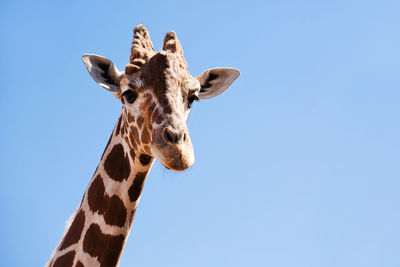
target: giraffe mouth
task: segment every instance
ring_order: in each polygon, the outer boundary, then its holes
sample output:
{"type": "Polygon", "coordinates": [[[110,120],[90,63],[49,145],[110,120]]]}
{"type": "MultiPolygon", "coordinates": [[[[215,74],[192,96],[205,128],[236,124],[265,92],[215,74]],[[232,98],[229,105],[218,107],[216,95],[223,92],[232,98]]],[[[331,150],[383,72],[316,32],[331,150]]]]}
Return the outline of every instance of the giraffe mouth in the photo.
{"type": "Polygon", "coordinates": [[[154,155],[163,166],[170,170],[179,171],[183,171],[191,167],[194,163],[194,155],[193,148],[191,142],[187,143],[176,145],[154,144],[151,147],[152,154],[154,155]]]}
{"type": "Polygon", "coordinates": [[[178,155],[168,155],[166,158],[165,156],[161,156],[161,157],[156,155],[156,157],[162,165],[166,168],[170,170],[177,171],[183,171],[187,169],[193,165],[194,161],[194,156],[189,158],[187,156],[180,154],[176,154],[178,155]]]}

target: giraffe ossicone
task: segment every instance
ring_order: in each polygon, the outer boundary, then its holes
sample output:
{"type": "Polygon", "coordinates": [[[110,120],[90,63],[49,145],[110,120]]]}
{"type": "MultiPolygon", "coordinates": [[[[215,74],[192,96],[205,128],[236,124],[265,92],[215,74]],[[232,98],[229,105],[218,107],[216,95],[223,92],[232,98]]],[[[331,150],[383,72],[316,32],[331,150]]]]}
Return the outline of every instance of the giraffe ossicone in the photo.
{"type": "Polygon", "coordinates": [[[186,122],[193,102],[200,99],[208,99],[220,94],[227,89],[239,75],[239,71],[232,68],[209,69],[194,78],[188,71],[182,48],[175,32],[166,33],[162,51],[155,52],[148,32],[144,25],[137,25],[134,29],[134,33],[129,64],[125,67],[125,71],[119,71],[109,59],[96,55],[84,55],[82,59],[92,78],[101,86],[114,94],[122,103],[122,111],[104,151],[99,164],[77,210],[72,217],[71,221],[60,243],[46,266],[114,266],[118,265],[133,219],[147,175],[155,158],[168,169],[182,171],[190,167],[194,162],[194,153],[186,122]]]}

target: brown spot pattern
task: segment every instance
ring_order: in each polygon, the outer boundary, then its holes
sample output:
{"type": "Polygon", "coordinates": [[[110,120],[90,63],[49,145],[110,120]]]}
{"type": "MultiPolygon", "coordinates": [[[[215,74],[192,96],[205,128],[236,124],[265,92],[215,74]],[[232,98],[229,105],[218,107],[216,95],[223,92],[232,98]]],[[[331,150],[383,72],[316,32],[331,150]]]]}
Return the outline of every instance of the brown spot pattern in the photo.
{"type": "Polygon", "coordinates": [[[143,189],[145,179],[146,179],[147,172],[138,172],[136,175],[135,179],[134,179],[132,184],[128,191],[128,194],[131,202],[135,202],[140,196],[143,189]]]}
{"type": "Polygon", "coordinates": [[[135,117],[130,113],[128,113],[128,122],[131,123],[135,121],[135,117]]]}
{"type": "Polygon", "coordinates": [[[150,135],[147,129],[145,129],[142,131],[141,140],[142,144],[146,144],[150,143],[150,135]]]}
{"type": "Polygon", "coordinates": [[[139,135],[138,130],[134,127],[130,127],[131,133],[131,139],[133,136],[133,139],[136,143],[137,144],[141,143],[139,141],[139,135]]]}
{"type": "Polygon", "coordinates": [[[82,262],[78,260],[75,266],[76,267],[85,267],[82,262]]]}
{"type": "Polygon", "coordinates": [[[154,122],[158,124],[160,124],[163,120],[162,114],[160,113],[158,109],[155,109],[155,110],[152,116],[152,120],[153,124],[154,122]]]}
{"type": "Polygon", "coordinates": [[[107,203],[107,207],[104,212],[104,218],[106,223],[110,225],[116,225],[120,227],[124,226],[126,221],[127,211],[122,200],[118,197],[118,196],[114,195],[112,197],[108,199],[107,203]]]}
{"type": "Polygon", "coordinates": [[[125,154],[122,144],[116,144],[112,149],[104,163],[104,168],[110,178],[116,181],[121,181],[126,180],[129,176],[131,170],[130,168],[130,164],[129,159],[125,154]]]}
{"type": "Polygon", "coordinates": [[[138,128],[142,128],[144,122],[144,118],[140,116],[137,120],[137,124],[138,128]]]}
{"type": "Polygon", "coordinates": [[[142,154],[139,157],[140,163],[144,166],[148,165],[150,162],[152,158],[150,155],[142,154]]]}
{"type": "MultiPolygon", "coordinates": [[[[132,151],[135,150],[137,150],[137,146],[136,142],[133,137],[131,133],[130,135],[130,138],[127,138],[126,140],[130,145],[131,148],[134,148],[130,150],[132,151]]],[[[134,159],[133,157],[132,159],[134,159]]]]}
{"type": "Polygon", "coordinates": [[[72,223],[61,244],[60,249],[61,250],[62,250],[76,243],[80,240],[81,234],[84,226],[85,220],[85,215],[83,210],[80,210],[76,215],[72,223]]]}
{"type": "Polygon", "coordinates": [[[144,152],[151,154],[151,147],[148,145],[144,145],[144,152]]]}
{"type": "Polygon", "coordinates": [[[89,254],[93,257],[97,257],[101,267],[107,267],[116,265],[118,261],[122,251],[124,239],[125,239],[124,235],[119,235],[115,236],[107,234],[102,234],[99,224],[91,224],[85,235],[83,242],[83,250],[89,254]]]}
{"type": "Polygon", "coordinates": [[[133,162],[134,161],[136,154],[135,156],[135,152],[132,148],[130,151],[130,155],[133,162]]]}
{"type": "Polygon", "coordinates": [[[105,189],[103,181],[99,174],[93,181],[88,191],[88,203],[90,208],[93,212],[97,212],[102,215],[103,215],[104,219],[107,224],[122,227],[124,226],[126,221],[127,211],[122,200],[118,196],[114,195],[111,197],[105,194],[105,189]]]}
{"type": "Polygon", "coordinates": [[[63,255],[58,258],[57,259],[54,263],[53,267],[72,267],[74,258],[75,256],[75,251],[71,251],[63,255]]]}
{"type": "Polygon", "coordinates": [[[126,131],[126,126],[125,128],[126,123],[124,120],[121,125],[120,132],[121,130],[121,135],[124,136],[126,131]]]}
{"type": "Polygon", "coordinates": [[[122,118],[122,116],[120,116],[117,123],[116,128],[116,136],[118,136],[120,131],[121,124],[122,118]]]}

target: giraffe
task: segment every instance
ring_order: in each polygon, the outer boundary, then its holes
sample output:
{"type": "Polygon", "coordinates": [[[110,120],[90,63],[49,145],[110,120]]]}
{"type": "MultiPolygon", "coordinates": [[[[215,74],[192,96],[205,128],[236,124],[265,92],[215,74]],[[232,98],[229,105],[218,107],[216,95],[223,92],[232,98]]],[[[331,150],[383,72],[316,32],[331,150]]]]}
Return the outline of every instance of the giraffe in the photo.
{"type": "Polygon", "coordinates": [[[147,175],[155,159],[167,168],[176,171],[182,171],[190,167],[194,162],[193,148],[186,123],[192,104],[200,99],[208,99],[218,95],[228,88],[239,75],[239,71],[231,68],[219,68],[207,70],[195,78],[188,71],[182,48],[175,32],[168,32],[165,37],[162,50],[155,53],[147,28],[143,25],[138,25],[134,28],[130,59],[124,71],[119,71],[109,59],[97,55],[87,54],[83,55],[82,60],[91,76],[100,86],[113,93],[122,103],[122,110],[98,165],[77,210],[72,216],[61,241],[54,251],[47,265],[52,267],[63,266],[87,267],[92,266],[117,266],[130,231],[135,213],[147,175]]]}

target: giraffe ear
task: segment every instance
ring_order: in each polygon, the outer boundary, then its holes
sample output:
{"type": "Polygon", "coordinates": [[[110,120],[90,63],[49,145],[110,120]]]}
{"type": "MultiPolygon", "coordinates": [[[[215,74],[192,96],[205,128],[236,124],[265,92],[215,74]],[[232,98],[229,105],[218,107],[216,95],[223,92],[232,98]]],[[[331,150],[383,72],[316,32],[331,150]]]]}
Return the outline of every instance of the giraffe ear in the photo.
{"type": "Polygon", "coordinates": [[[201,87],[198,98],[202,99],[208,99],[217,96],[223,92],[236,80],[240,73],[240,71],[236,69],[230,68],[216,68],[207,70],[198,76],[197,79],[199,80],[201,87]]]}
{"type": "Polygon", "coordinates": [[[108,59],[98,55],[88,54],[82,55],[82,60],[91,76],[99,85],[108,90],[115,93],[120,91],[120,81],[123,73],[118,70],[112,62],[112,61],[108,59]]]}

